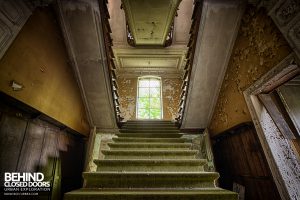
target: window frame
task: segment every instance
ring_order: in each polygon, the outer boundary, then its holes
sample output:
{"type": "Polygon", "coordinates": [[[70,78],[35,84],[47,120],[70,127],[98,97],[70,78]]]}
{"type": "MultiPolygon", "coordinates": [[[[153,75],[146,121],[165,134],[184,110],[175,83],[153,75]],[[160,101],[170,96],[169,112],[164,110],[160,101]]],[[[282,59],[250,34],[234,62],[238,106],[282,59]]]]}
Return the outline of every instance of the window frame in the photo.
{"type": "MultiPolygon", "coordinates": [[[[137,95],[136,100],[136,119],[141,120],[162,120],[163,118],[163,105],[162,88],[162,81],[161,77],[155,76],[140,76],[142,77],[138,77],[137,82],[137,95]],[[148,80],[154,79],[159,80],[160,84],[160,98],[159,96],[160,102],[160,118],[158,119],[151,119],[149,114],[149,118],[139,118],[139,100],[140,96],[139,91],[140,86],[139,85],[140,81],[144,79],[150,79],[148,80]]],[[[150,87],[144,87],[149,89],[152,87],[148,86],[150,87]]],[[[149,95],[149,101],[151,97],[149,95]]],[[[149,111],[150,113],[150,109],[149,107],[149,111]]]]}

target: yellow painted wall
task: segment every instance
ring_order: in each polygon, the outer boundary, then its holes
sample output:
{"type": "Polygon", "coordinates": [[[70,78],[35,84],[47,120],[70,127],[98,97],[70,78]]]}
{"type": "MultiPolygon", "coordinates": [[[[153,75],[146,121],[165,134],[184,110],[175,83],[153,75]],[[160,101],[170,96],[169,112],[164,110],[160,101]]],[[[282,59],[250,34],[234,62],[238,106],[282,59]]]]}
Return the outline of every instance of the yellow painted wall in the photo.
{"type": "MultiPolygon", "coordinates": [[[[120,99],[120,104],[121,116],[125,118],[125,120],[131,120],[136,119],[136,108],[137,86],[137,78],[119,78],[118,81],[120,99]]],[[[162,86],[163,108],[163,120],[172,120],[176,117],[178,110],[178,106],[180,99],[180,92],[181,92],[180,88],[182,80],[178,78],[162,78],[162,86]]]]}
{"type": "Polygon", "coordinates": [[[86,118],[85,111],[78,86],[73,74],[72,68],[68,63],[68,58],[63,39],[58,22],[56,20],[53,11],[48,7],[43,9],[37,9],[29,19],[12,44],[4,56],[0,61],[0,90],[5,93],[27,104],[45,114],[55,119],[65,125],[85,135],[89,133],[89,126],[86,118]],[[20,91],[13,91],[10,84],[13,80],[24,85],[24,89],[20,91]]]}
{"type": "Polygon", "coordinates": [[[211,123],[209,127],[211,134],[215,135],[243,122],[251,121],[251,117],[245,101],[244,99],[243,92],[246,89],[263,75],[276,65],[291,52],[291,50],[286,41],[270,17],[266,13],[264,10],[257,10],[254,8],[249,6],[246,10],[242,20],[241,26],[236,40],[225,76],[211,123]]]}

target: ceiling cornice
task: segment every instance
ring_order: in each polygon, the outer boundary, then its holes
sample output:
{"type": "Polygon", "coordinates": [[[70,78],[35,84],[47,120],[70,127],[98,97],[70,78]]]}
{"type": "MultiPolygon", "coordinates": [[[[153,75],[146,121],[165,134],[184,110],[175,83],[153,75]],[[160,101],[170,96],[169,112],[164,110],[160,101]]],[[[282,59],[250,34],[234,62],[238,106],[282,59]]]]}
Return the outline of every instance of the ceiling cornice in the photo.
{"type": "Polygon", "coordinates": [[[182,48],[168,48],[152,49],[130,48],[115,48],[113,49],[115,57],[114,61],[117,68],[117,75],[124,77],[129,77],[145,75],[157,75],[164,76],[181,77],[183,74],[183,68],[185,64],[185,58],[187,50],[187,46],[182,48]]]}

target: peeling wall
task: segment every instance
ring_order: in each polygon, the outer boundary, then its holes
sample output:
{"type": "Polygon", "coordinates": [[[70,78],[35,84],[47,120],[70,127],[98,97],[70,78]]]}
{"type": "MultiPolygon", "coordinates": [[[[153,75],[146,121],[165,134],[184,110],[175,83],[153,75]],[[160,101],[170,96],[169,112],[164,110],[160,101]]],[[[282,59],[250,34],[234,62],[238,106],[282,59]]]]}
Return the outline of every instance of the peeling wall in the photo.
{"type": "MultiPolygon", "coordinates": [[[[120,98],[119,97],[120,104],[121,116],[126,120],[131,120],[136,119],[136,108],[137,86],[137,78],[120,78],[117,80],[118,84],[119,90],[118,90],[120,98]]],[[[177,114],[180,97],[180,88],[182,80],[178,78],[162,78],[162,86],[163,108],[163,120],[171,120],[175,118],[177,114]]]]}
{"type": "Polygon", "coordinates": [[[55,18],[54,13],[50,8],[45,8],[41,9],[36,9],[22,29],[6,53],[0,61],[0,91],[1,91],[23,102],[28,105],[53,118],[72,129],[85,135],[89,134],[89,126],[86,119],[85,110],[77,83],[74,77],[72,68],[68,63],[68,57],[63,40],[59,25],[55,18]],[[10,84],[13,80],[25,86],[21,91],[13,91],[10,84]]]}
{"type": "Polygon", "coordinates": [[[117,82],[118,84],[119,90],[118,88],[119,96],[120,107],[121,113],[121,117],[123,117],[125,121],[136,119],[136,106],[137,86],[137,79],[135,78],[118,78],[117,82]]]}
{"type": "Polygon", "coordinates": [[[257,10],[250,5],[246,10],[242,20],[240,29],[232,53],[219,96],[210,126],[210,131],[213,136],[243,122],[251,121],[251,117],[243,96],[243,91],[278,63],[292,51],[285,40],[270,17],[269,18],[264,10],[257,10]]]}
{"type": "Polygon", "coordinates": [[[176,116],[177,117],[180,99],[181,87],[182,81],[181,79],[177,79],[171,78],[173,79],[163,78],[162,81],[162,86],[163,106],[163,118],[166,120],[174,120],[176,116]]]}

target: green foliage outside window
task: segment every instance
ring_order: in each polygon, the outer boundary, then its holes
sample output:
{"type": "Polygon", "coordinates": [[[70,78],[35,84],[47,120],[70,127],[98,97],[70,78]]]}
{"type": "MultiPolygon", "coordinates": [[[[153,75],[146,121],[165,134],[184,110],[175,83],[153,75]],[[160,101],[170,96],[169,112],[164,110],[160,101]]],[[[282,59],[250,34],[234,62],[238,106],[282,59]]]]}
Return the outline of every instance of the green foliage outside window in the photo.
{"type": "Polygon", "coordinates": [[[142,78],[144,79],[139,79],[138,90],[138,119],[161,119],[161,83],[160,79],[156,78],[142,78]]]}

